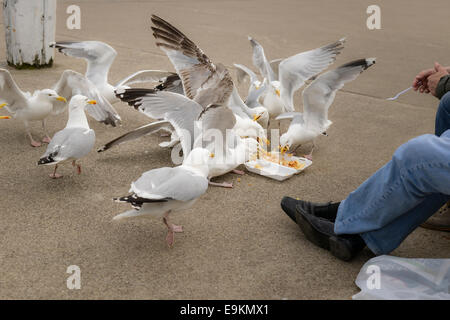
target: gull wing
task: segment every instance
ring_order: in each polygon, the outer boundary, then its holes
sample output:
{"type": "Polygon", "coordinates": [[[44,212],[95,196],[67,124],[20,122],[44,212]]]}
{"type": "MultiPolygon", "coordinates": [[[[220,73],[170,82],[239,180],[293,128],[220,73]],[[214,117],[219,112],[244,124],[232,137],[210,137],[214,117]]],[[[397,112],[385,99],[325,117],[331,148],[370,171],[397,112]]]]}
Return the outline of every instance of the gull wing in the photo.
{"type": "Polygon", "coordinates": [[[335,61],[337,55],[342,51],[345,38],[343,38],[336,42],[316,49],[300,53],[285,59],[279,64],[279,77],[281,85],[281,97],[284,102],[286,109],[291,112],[294,111],[293,98],[294,92],[304,85],[307,80],[324,70],[335,61]]]}

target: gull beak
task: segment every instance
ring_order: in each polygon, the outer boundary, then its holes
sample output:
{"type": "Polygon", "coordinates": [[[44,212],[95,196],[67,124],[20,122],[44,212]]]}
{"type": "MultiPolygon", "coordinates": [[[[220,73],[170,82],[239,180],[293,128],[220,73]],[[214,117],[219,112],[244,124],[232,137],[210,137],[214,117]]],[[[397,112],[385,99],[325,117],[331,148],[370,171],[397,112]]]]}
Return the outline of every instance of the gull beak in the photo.
{"type": "Polygon", "coordinates": [[[6,103],[2,103],[4,104],[0,104],[0,109],[6,106],[8,104],[6,103]]]}
{"type": "Polygon", "coordinates": [[[285,146],[281,146],[279,147],[280,149],[281,154],[283,154],[287,152],[288,150],[289,152],[289,146],[287,145],[285,146]]]}
{"type": "Polygon", "coordinates": [[[253,121],[257,121],[258,120],[261,118],[261,114],[257,115],[254,115],[253,120],[253,121]]]}
{"type": "Polygon", "coordinates": [[[65,102],[66,104],[67,102],[66,98],[62,97],[63,96],[58,96],[56,99],[56,100],[65,102]]]}
{"type": "Polygon", "coordinates": [[[258,90],[260,89],[260,86],[255,86],[255,89],[258,90]]]}
{"type": "Polygon", "coordinates": [[[210,158],[214,158],[215,156],[215,154],[214,153],[210,153],[210,158]]]}
{"type": "Polygon", "coordinates": [[[0,116],[0,119],[11,119],[11,117],[9,116],[0,116]]]}
{"type": "Polygon", "coordinates": [[[90,100],[86,102],[89,104],[93,104],[93,105],[97,104],[96,100],[90,100]]]}
{"type": "Polygon", "coordinates": [[[277,89],[275,91],[278,97],[280,97],[280,91],[281,90],[277,89]]]}

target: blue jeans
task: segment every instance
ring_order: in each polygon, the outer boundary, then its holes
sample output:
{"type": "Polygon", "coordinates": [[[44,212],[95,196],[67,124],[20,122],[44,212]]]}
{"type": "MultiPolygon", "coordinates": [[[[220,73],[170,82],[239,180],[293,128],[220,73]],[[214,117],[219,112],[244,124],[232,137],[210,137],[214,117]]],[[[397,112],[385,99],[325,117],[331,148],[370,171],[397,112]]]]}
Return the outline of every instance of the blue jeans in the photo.
{"type": "Polygon", "coordinates": [[[428,134],[417,137],[400,146],[395,152],[391,161],[381,168],[345,199],[339,207],[335,225],[335,233],[340,234],[360,234],[370,249],[377,255],[387,254],[397,248],[406,237],[421,224],[425,221],[450,199],[450,92],[442,97],[436,116],[435,135],[428,134]]]}

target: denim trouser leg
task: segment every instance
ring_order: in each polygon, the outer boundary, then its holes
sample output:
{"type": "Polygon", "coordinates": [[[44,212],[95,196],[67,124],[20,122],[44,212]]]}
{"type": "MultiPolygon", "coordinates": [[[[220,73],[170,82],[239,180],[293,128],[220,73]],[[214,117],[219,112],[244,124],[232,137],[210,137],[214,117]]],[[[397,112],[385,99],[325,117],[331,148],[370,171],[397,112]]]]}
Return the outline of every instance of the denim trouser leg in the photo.
{"type": "Polygon", "coordinates": [[[441,98],[440,103],[436,114],[435,129],[435,133],[437,136],[441,136],[443,132],[444,132],[449,129],[450,129],[450,92],[448,92],[441,98]]]}
{"type": "Polygon", "coordinates": [[[361,234],[369,248],[376,254],[385,254],[395,249],[405,237],[430,216],[441,206],[450,199],[450,130],[448,130],[440,137],[433,135],[424,135],[413,139],[398,148],[394,154],[392,159],[346,198],[339,207],[335,228],[336,234],[361,234]]]}

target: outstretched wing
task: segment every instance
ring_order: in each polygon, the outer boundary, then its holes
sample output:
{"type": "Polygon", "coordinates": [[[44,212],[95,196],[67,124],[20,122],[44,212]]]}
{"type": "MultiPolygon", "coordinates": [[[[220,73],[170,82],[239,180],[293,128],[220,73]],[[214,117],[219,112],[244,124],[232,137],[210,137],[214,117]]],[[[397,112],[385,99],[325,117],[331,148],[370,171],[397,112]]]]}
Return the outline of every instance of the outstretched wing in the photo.
{"type": "Polygon", "coordinates": [[[305,81],[324,70],[335,61],[337,55],[342,51],[345,38],[343,38],[336,42],[316,49],[300,53],[285,59],[279,64],[279,75],[281,86],[281,95],[287,111],[294,111],[293,96],[295,91],[304,85],[305,81]]]}
{"type": "MultiPolygon", "coordinates": [[[[189,154],[194,140],[194,125],[203,110],[201,105],[185,96],[175,93],[163,91],[151,91],[144,95],[140,94],[140,96],[134,99],[132,98],[127,102],[151,118],[169,121],[170,123],[175,129],[180,139],[185,156],[189,154]]],[[[122,92],[118,92],[118,98],[122,95],[127,96],[127,92],[134,89],[127,89],[122,92]]]]}
{"type": "MultiPolygon", "coordinates": [[[[85,106],[88,114],[98,121],[108,125],[116,126],[116,124],[121,122],[121,118],[109,102],[100,93],[94,84],[85,77],[79,73],[71,70],[64,71],[59,80],[54,86],[54,90],[60,95],[64,97],[69,101],[71,97],[77,94],[80,94],[97,101],[97,105],[91,105],[85,106]]],[[[63,111],[65,107],[55,103],[53,113],[57,114],[63,111]]]]}
{"type": "Polygon", "coordinates": [[[96,151],[102,152],[112,148],[113,147],[123,143],[137,139],[143,136],[155,133],[161,130],[164,130],[169,132],[173,131],[173,128],[168,121],[162,121],[154,122],[140,127],[136,129],[130,131],[107,143],[96,151]]]}
{"type": "Polygon", "coordinates": [[[14,114],[18,110],[26,107],[28,102],[25,95],[16,84],[8,70],[4,69],[0,69],[0,102],[7,103],[6,107],[8,111],[14,114]]]}
{"type": "Polygon", "coordinates": [[[266,78],[270,81],[272,81],[276,80],[276,76],[272,69],[272,68],[265,55],[263,47],[255,40],[251,37],[248,37],[253,49],[253,55],[252,57],[254,66],[258,68],[260,70],[260,74],[265,78],[266,78]]]}
{"type": "Polygon", "coordinates": [[[138,83],[153,82],[159,82],[170,76],[174,75],[174,73],[172,72],[160,70],[142,70],[132,74],[118,82],[115,86],[115,88],[117,88],[123,86],[128,86],[132,84],[138,83]]]}
{"type": "Polygon", "coordinates": [[[323,127],[325,130],[329,123],[328,118],[328,110],[334,99],[337,91],[343,87],[345,83],[355,80],[362,72],[375,63],[375,58],[370,58],[366,59],[360,59],[343,65],[334,70],[329,71],[321,75],[303,90],[304,114],[305,123],[323,127]]]}
{"type": "Polygon", "coordinates": [[[160,49],[164,51],[174,66],[182,81],[184,91],[187,97],[196,101],[204,107],[210,104],[221,104],[227,101],[231,93],[233,83],[227,69],[222,65],[217,65],[213,64],[200,48],[179,30],[158,16],[152,15],[151,19],[154,26],[152,26],[153,34],[157,41],[156,44],[160,49]]]}
{"type": "Polygon", "coordinates": [[[291,124],[303,124],[304,122],[304,118],[302,113],[298,112],[287,112],[279,115],[274,119],[277,120],[291,120],[291,124]]]}
{"type": "Polygon", "coordinates": [[[50,47],[54,47],[64,54],[72,57],[85,59],[90,63],[93,70],[95,70],[95,74],[89,77],[91,80],[96,79],[100,79],[105,82],[108,75],[109,69],[117,54],[114,48],[103,42],[97,41],[84,41],[78,42],[62,41],[50,44],[50,47]]]}
{"type": "Polygon", "coordinates": [[[250,79],[250,83],[255,83],[253,82],[258,81],[258,77],[257,76],[252,70],[245,66],[241,64],[234,64],[235,68],[236,66],[238,84],[242,83],[248,76],[250,79]]]}

